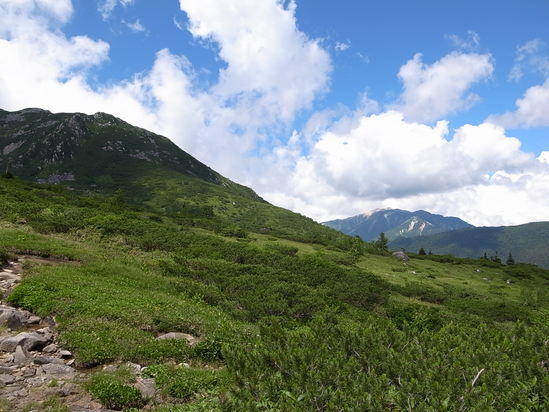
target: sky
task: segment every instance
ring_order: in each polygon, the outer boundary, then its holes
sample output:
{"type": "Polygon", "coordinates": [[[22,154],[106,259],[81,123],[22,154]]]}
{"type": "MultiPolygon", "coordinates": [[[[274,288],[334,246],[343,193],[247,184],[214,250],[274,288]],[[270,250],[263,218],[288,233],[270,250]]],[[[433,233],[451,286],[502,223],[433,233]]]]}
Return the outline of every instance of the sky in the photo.
{"type": "Polygon", "coordinates": [[[513,1],[349,0],[0,0],[0,108],[12,111],[35,106],[55,112],[106,112],[170,138],[181,148],[234,181],[251,187],[268,201],[321,221],[346,217],[383,207],[427,211],[459,217],[475,225],[512,225],[549,219],[549,2],[545,0],[513,1]]]}

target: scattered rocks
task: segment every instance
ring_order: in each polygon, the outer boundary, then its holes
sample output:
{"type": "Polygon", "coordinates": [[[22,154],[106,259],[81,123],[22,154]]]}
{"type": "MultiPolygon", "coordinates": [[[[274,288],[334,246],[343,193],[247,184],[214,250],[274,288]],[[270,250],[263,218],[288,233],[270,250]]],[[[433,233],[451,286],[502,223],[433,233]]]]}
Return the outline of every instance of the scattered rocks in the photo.
{"type": "Polygon", "coordinates": [[[42,369],[45,373],[54,377],[66,377],[73,378],[77,373],[75,369],[69,366],[55,363],[50,363],[42,365],[42,369]]]}
{"type": "MultiPolygon", "coordinates": [[[[71,366],[75,361],[71,352],[61,349],[53,342],[57,336],[55,319],[51,317],[42,318],[0,302],[0,372],[0,399],[9,403],[6,410],[17,412],[29,411],[32,404],[39,405],[51,396],[58,396],[70,411],[105,411],[78,383],[84,376],[71,366]]],[[[0,269],[0,297],[8,295],[21,280],[22,263],[18,262],[9,262],[9,267],[0,269]]],[[[42,259],[39,263],[52,263],[42,259]]]]}
{"type": "Polygon", "coordinates": [[[60,364],[64,364],[64,362],[60,359],[52,357],[40,356],[37,357],[33,359],[33,363],[37,365],[44,365],[53,363],[60,364]]]}

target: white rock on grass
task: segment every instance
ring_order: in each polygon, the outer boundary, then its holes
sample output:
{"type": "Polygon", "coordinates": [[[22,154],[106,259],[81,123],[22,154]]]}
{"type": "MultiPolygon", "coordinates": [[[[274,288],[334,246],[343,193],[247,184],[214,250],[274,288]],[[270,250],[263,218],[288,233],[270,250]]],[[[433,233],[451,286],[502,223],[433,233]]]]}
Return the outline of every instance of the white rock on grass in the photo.
{"type": "Polygon", "coordinates": [[[193,345],[197,343],[199,339],[189,334],[178,332],[171,332],[158,336],[157,339],[160,340],[186,340],[188,344],[192,346],[193,345]]]}

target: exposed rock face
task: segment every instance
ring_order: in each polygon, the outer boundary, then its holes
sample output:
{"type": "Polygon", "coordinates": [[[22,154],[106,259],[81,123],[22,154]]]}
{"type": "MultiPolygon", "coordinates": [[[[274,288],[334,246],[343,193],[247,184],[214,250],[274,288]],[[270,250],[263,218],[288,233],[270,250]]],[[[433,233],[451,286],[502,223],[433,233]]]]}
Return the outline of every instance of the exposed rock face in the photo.
{"type": "Polygon", "coordinates": [[[394,257],[400,261],[405,262],[409,261],[410,260],[408,256],[403,252],[402,251],[392,252],[393,257],[394,257]]]}

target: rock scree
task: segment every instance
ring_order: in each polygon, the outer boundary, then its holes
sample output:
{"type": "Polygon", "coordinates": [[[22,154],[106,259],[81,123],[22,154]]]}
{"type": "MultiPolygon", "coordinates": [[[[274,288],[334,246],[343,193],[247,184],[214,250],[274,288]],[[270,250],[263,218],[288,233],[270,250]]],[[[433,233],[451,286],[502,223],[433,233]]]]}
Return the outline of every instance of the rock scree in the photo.
{"type": "Polygon", "coordinates": [[[87,374],[75,369],[75,361],[70,352],[59,347],[57,343],[57,334],[55,320],[51,318],[41,318],[27,311],[10,306],[5,303],[5,297],[21,282],[23,269],[22,264],[28,257],[22,257],[17,261],[10,261],[6,267],[0,267],[0,292],[1,296],[0,309],[0,411],[18,412],[43,410],[42,403],[54,396],[60,398],[65,406],[71,411],[107,411],[101,404],[93,400],[82,385],[87,374]]]}

